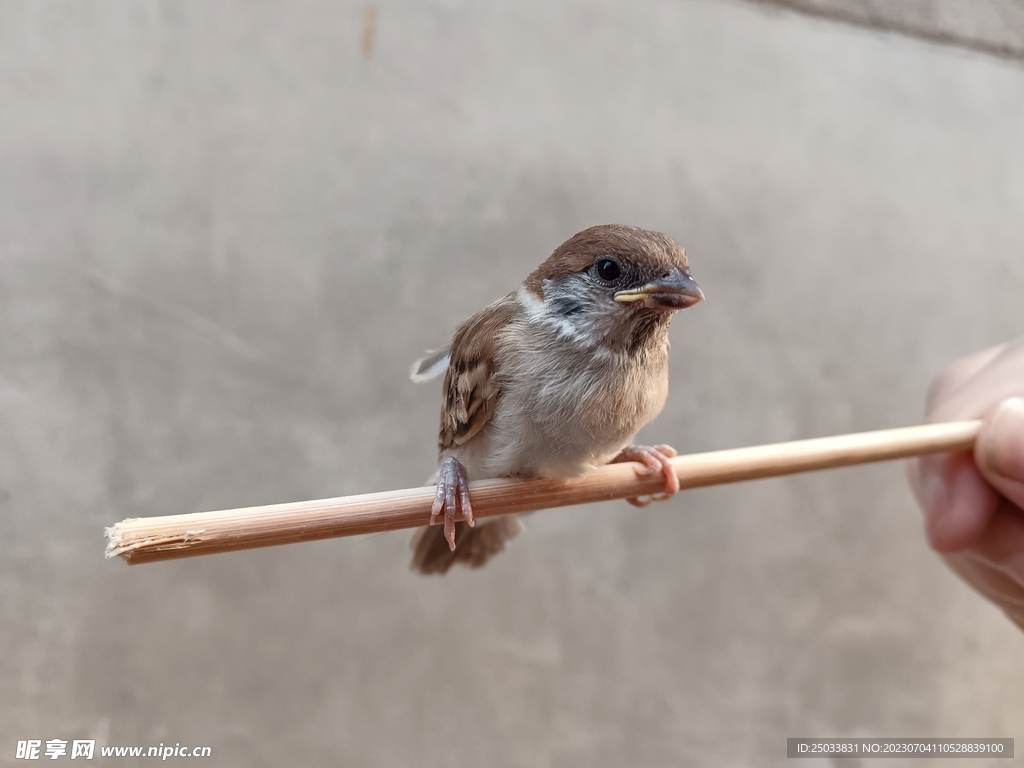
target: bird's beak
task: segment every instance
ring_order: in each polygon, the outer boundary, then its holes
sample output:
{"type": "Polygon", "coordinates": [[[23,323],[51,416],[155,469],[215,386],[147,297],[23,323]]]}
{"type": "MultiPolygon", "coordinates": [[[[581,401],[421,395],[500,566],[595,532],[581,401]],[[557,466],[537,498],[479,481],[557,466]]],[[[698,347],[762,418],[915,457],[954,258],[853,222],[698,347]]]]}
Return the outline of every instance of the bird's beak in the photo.
{"type": "Polygon", "coordinates": [[[635,289],[617,292],[613,298],[618,302],[625,303],[642,302],[645,307],[665,309],[672,311],[688,308],[704,300],[704,294],[692,278],[676,266],[668,275],[635,289]]]}

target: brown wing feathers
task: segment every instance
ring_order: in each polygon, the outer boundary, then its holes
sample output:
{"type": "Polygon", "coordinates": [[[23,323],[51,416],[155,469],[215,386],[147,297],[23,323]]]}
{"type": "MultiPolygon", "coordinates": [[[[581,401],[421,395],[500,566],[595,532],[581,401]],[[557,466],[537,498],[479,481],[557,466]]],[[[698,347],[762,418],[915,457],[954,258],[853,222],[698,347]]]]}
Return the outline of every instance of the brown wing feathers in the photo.
{"type": "Polygon", "coordinates": [[[500,395],[500,385],[495,376],[496,345],[501,329],[510,322],[515,302],[513,294],[481,311],[459,326],[452,339],[449,364],[445,377],[439,441],[441,451],[465,444],[483,429],[490,418],[500,395]]]}

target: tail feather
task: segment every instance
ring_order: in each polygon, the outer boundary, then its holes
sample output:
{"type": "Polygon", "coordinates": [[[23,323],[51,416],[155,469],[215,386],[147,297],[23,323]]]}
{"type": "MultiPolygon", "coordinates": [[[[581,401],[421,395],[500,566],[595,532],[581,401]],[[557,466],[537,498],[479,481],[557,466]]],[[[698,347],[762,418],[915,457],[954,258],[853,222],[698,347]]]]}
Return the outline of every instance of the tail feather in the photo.
{"type": "Polygon", "coordinates": [[[413,364],[410,371],[410,377],[412,381],[418,383],[430,380],[442,374],[448,367],[450,358],[448,348],[429,352],[413,364]]]}
{"type": "Polygon", "coordinates": [[[523,528],[516,515],[511,514],[477,521],[474,528],[461,521],[456,522],[455,536],[456,548],[453,552],[444,537],[443,526],[439,525],[430,526],[419,529],[410,544],[414,552],[411,567],[423,574],[445,574],[453,564],[460,563],[476,569],[505,548],[505,543],[519,534],[523,528]]]}

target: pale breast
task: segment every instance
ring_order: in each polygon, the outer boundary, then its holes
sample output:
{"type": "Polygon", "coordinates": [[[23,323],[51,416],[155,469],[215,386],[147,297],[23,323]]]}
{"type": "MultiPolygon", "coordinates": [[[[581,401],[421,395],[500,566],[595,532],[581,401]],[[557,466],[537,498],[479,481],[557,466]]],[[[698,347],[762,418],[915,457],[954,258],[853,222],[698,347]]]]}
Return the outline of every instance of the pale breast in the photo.
{"type": "Polygon", "coordinates": [[[585,349],[552,335],[535,333],[523,336],[502,350],[511,364],[500,371],[502,394],[488,427],[470,458],[478,476],[530,475],[548,477],[573,477],[609,461],[662,409],[667,395],[667,344],[656,345],[636,355],[614,355],[602,349],[585,349]],[[514,378],[505,373],[511,369],[520,373],[514,378]]]}

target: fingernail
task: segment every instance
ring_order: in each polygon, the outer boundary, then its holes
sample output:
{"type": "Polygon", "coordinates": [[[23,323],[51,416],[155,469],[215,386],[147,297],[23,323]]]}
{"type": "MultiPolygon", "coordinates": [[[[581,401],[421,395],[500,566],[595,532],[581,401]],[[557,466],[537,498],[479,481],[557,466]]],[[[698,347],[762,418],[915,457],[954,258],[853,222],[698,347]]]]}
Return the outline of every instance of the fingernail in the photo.
{"type": "Polygon", "coordinates": [[[990,470],[1008,479],[1019,481],[1024,480],[1024,399],[1014,397],[1004,401],[990,419],[983,448],[985,463],[990,470]]]}

